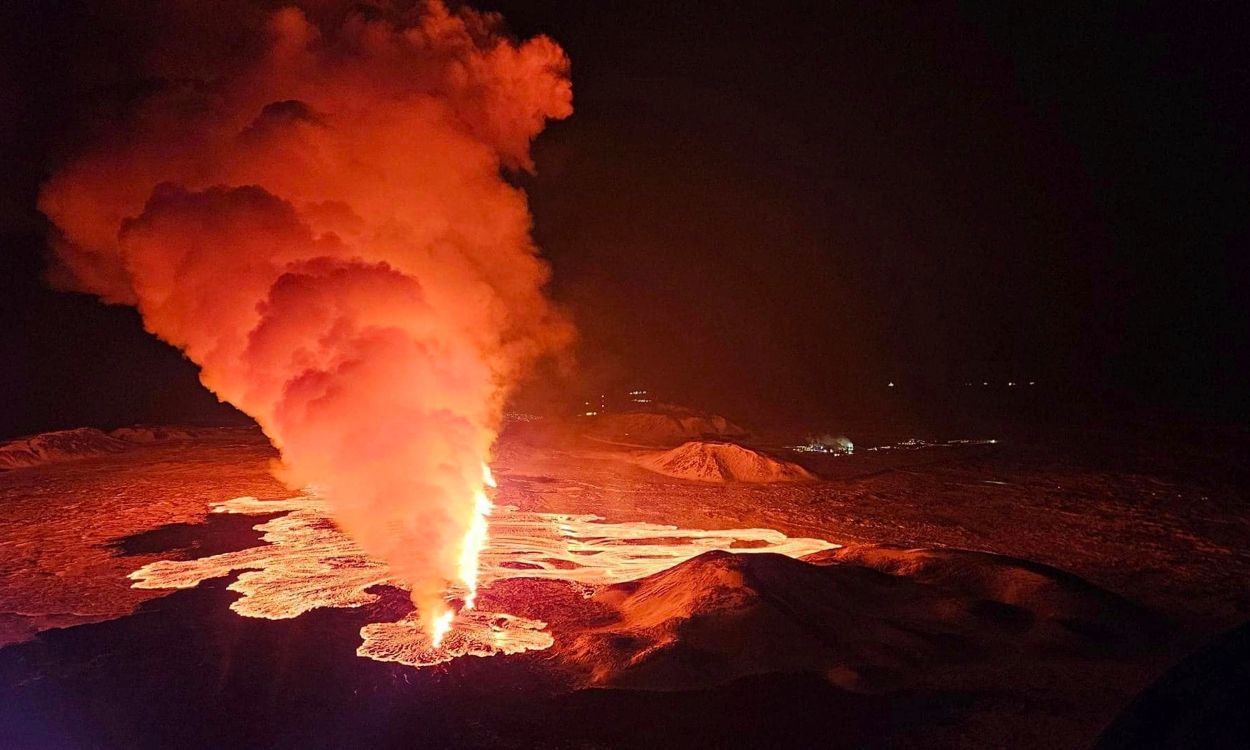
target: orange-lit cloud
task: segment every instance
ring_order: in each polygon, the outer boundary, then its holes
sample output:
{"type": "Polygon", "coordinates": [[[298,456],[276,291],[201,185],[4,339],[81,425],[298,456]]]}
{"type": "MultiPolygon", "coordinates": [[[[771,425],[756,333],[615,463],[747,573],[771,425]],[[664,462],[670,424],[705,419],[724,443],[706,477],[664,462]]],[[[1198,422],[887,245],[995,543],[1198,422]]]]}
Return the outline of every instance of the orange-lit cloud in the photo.
{"type": "Polygon", "coordinates": [[[529,144],[548,120],[572,113],[567,60],[559,46],[544,36],[518,43],[503,36],[498,16],[448,10],[436,0],[409,14],[354,10],[332,27],[314,25],[299,8],[283,8],[269,15],[259,46],[241,45],[238,57],[207,80],[167,80],[46,182],[39,205],[57,227],[55,278],[66,286],[139,308],[147,330],[182,349],[201,369],[202,381],[219,396],[254,417],[282,453],[281,476],[293,486],[312,485],[330,502],[336,520],[370,555],[386,560],[410,585],[423,622],[442,614],[444,590],[455,578],[507,392],[534,359],[563,346],[572,329],[542,294],[548,271],[531,240],[526,195],[501,178],[501,169],[530,169],[529,144]]]}

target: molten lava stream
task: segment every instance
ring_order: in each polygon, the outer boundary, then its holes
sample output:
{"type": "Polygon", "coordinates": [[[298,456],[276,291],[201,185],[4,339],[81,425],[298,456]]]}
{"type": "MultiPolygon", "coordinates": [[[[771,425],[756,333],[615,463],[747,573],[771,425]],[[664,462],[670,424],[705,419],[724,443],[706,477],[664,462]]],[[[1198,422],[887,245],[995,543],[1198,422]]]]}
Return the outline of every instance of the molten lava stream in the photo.
{"type": "MultiPolygon", "coordinates": [[[[580,586],[604,586],[644,578],[712,550],[732,550],[740,554],[773,553],[797,558],[837,546],[822,539],[792,538],[776,530],[755,528],[704,530],[649,523],[608,523],[596,516],[522,511],[508,505],[493,506],[486,491],[494,486],[485,470],[478,519],[462,546],[464,604],[458,612],[448,606],[424,623],[416,610],[397,621],[369,623],[362,628],[358,656],[423,668],[469,655],[482,657],[549,649],[555,642],[544,621],[476,608],[478,588],[504,580],[522,578],[559,580],[580,586]]],[[[240,616],[287,620],[318,607],[359,607],[378,602],[377,586],[409,587],[406,581],[388,563],[370,557],[333,522],[329,503],[313,494],[274,502],[245,497],[213,504],[213,512],[259,515],[286,512],[257,526],[265,543],[252,548],[191,560],[165,560],[148,564],[130,575],[137,588],[190,588],[208,579],[243,571],[229,588],[243,595],[230,606],[240,616]]]]}

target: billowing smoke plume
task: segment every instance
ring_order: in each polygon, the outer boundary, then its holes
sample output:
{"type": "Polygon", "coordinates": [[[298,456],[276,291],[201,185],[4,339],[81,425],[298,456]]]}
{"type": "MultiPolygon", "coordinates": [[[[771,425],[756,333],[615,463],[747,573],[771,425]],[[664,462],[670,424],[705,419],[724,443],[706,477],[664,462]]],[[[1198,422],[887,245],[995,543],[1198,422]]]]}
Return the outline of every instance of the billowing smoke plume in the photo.
{"type": "Polygon", "coordinates": [[[455,577],[508,388],[534,359],[565,344],[571,330],[541,293],[549,271],[532,245],[526,196],[501,178],[501,170],[530,168],[529,144],[548,120],[572,113],[567,60],[559,46],[543,36],[519,44],[502,35],[499,18],[429,2],[406,14],[366,9],[346,14],[338,24],[317,26],[294,7],[273,11],[255,45],[243,42],[209,80],[165,80],[45,184],[40,207],[58,228],[54,278],[109,302],[137,305],[148,331],[179,347],[200,366],[204,385],[257,420],[282,454],[281,475],[292,486],[312,486],[331,503],[339,523],[371,554],[386,560],[412,586],[414,602],[427,620],[442,613],[441,596],[455,577]]]}

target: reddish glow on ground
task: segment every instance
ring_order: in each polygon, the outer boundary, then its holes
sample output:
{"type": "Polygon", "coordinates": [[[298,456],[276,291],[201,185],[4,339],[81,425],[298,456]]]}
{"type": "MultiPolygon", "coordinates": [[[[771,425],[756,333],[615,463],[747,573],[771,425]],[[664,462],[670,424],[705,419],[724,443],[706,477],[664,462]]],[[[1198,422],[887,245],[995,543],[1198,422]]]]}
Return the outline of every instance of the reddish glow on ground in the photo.
{"type": "MultiPolygon", "coordinates": [[[[359,607],[379,600],[369,589],[383,584],[408,589],[387,565],[367,556],[331,522],[326,502],[316,497],[305,496],[270,502],[244,497],[213,505],[213,512],[249,514],[287,513],[257,526],[266,543],[258,547],[187,561],[165,560],[147,565],[129,575],[137,588],[190,588],[205,580],[243,570],[228,588],[243,595],[230,606],[239,615],[272,619],[290,619],[317,607],[359,607]]],[[[782,554],[796,558],[838,546],[820,539],[789,537],[773,529],[686,529],[653,523],[607,523],[597,516],[523,511],[500,505],[490,517],[487,539],[485,512],[475,582],[478,587],[509,578],[545,578],[594,587],[625,582],[655,574],[710,550],[782,554]]],[[[360,656],[421,667],[441,663],[464,655],[487,656],[546,649],[555,641],[541,621],[467,607],[477,590],[462,582],[463,590],[449,592],[467,603],[458,613],[449,606],[437,618],[437,629],[427,634],[415,612],[397,622],[371,623],[361,630],[360,656]]]]}

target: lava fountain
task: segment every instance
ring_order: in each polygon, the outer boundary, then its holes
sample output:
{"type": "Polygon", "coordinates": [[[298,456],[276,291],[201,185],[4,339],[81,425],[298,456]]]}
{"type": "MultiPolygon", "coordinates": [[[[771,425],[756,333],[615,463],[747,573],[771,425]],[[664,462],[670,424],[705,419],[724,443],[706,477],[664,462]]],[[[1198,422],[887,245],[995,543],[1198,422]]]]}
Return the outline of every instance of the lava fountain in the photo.
{"type": "Polygon", "coordinates": [[[493,506],[485,488],[495,489],[497,485],[488,465],[482,464],[482,471],[484,488],[475,492],[475,513],[471,526],[464,539],[459,566],[459,578],[465,588],[464,609],[472,609],[476,599],[480,556],[486,545],[488,534],[488,518],[492,511],[493,506]]]}
{"type": "Polygon", "coordinates": [[[503,171],[532,169],[529,146],[548,120],[572,113],[567,57],[551,39],[511,40],[499,17],[428,1],[409,11],[371,4],[333,15],[321,4],[242,14],[230,36],[239,42],[207,58],[178,39],[167,39],[151,54],[150,89],[100,126],[79,155],[59,168],[43,187],[39,207],[56,224],[54,282],[138,309],[148,331],[181,349],[198,366],[205,386],[257,420],[281,454],[274,471],[291,487],[315,487],[336,522],[367,554],[386,562],[410,591],[424,630],[440,641],[455,616],[446,603],[449,589],[463,589],[463,608],[475,605],[479,553],[485,543],[490,457],[507,393],[537,358],[558,351],[571,338],[571,327],[542,294],[549,273],[529,235],[531,221],[524,193],[503,178],[503,171]]]}
{"type": "MultiPolygon", "coordinates": [[[[459,582],[464,590],[462,610],[472,610],[476,602],[481,552],[485,549],[488,538],[488,516],[492,513],[493,505],[486,492],[486,488],[495,489],[497,485],[487,464],[482,464],[482,476],[483,488],[474,492],[475,512],[469,528],[462,541],[458,570],[459,582]]],[[[432,642],[435,648],[439,647],[450,628],[455,616],[455,611],[448,609],[435,617],[430,633],[432,642]]]]}

